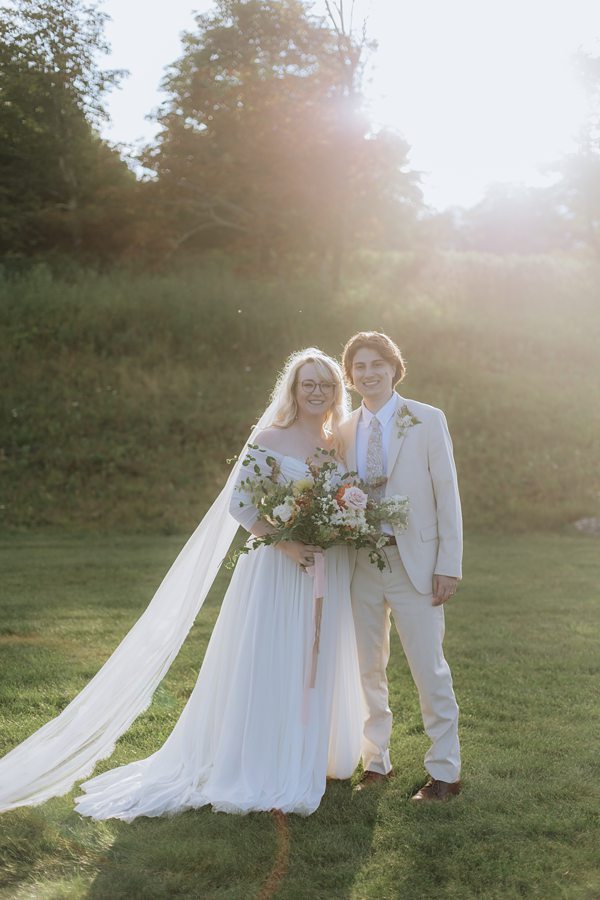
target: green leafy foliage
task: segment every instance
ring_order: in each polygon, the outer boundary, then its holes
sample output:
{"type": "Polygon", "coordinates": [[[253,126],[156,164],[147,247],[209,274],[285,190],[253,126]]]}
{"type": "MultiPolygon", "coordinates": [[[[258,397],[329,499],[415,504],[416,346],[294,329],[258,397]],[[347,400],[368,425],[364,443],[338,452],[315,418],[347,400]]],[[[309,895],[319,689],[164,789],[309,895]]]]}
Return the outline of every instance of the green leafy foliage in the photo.
{"type": "Polygon", "coordinates": [[[600,386],[597,376],[597,349],[600,338],[597,267],[568,258],[448,255],[364,254],[355,258],[353,272],[337,296],[307,279],[253,279],[235,273],[223,258],[182,272],[151,275],[75,273],[66,281],[41,268],[20,278],[0,278],[0,330],[2,334],[0,424],[0,504],[5,527],[26,528],[43,526],[185,532],[192,529],[226,480],[226,459],[239,450],[265,407],[278,370],[291,351],[314,345],[338,356],[346,339],[357,330],[380,329],[396,339],[408,360],[408,375],[399,387],[404,396],[440,406],[447,415],[455,451],[467,530],[518,531],[560,528],[583,516],[600,514],[598,468],[600,386]]]}
{"type": "Polygon", "coordinates": [[[116,84],[121,73],[99,69],[95,56],[106,49],[102,35],[105,16],[94,7],[72,0],[59,4],[44,0],[18,0],[12,8],[0,8],[0,218],[0,252],[5,258],[70,254],[81,260],[115,258],[132,219],[125,198],[135,190],[135,178],[117,153],[98,137],[94,127],[104,116],[102,101],[105,90],[116,84]]]}
{"type": "Polygon", "coordinates": [[[337,266],[350,241],[368,242],[381,236],[381,222],[391,228],[395,216],[399,229],[420,197],[415,176],[407,171],[408,145],[397,136],[371,133],[359,90],[361,48],[349,39],[342,49],[330,23],[309,13],[299,0],[251,0],[232,2],[216,2],[214,11],[197,17],[197,30],[184,36],[182,56],[170,69],[163,86],[170,96],[157,117],[162,128],[156,143],[146,153],[144,163],[159,177],[155,200],[169,254],[181,248],[216,246],[247,249],[264,268],[282,257],[314,254],[325,264],[337,266]]]}

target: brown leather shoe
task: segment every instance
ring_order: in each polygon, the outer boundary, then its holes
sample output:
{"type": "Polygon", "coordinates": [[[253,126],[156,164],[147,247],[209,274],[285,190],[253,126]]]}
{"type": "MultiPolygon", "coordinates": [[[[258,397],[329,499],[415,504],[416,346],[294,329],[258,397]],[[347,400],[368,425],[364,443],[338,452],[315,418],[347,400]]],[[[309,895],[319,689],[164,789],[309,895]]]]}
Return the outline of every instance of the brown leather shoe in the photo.
{"type": "Polygon", "coordinates": [[[411,801],[418,802],[445,801],[450,799],[460,793],[462,785],[460,780],[453,783],[446,782],[432,778],[430,778],[426,785],[419,790],[411,799],[411,801]]]}
{"type": "Polygon", "coordinates": [[[379,773],[374,771],[366,770],[363,773],[359,781],[355,786],[353,790],[356,792],[383,782],[393,776],[393,770],[386,774],[379,773]]]}

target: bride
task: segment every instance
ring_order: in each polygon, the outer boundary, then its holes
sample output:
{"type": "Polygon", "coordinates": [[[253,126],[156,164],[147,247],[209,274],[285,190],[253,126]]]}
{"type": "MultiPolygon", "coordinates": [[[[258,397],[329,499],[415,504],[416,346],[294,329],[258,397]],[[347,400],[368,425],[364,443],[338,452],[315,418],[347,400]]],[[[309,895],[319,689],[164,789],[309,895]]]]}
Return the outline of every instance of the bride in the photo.
{"type": "MultiPolygon", "coordinates": [[[[272,810],[309,815],[319,806],[328,778],[349,778],[359,760],[362,719],[359,675],[350,599],[348,549],[336,546],[325,551],[296,541],[261,547],[239,559],[222,604],[194,689],[170,737],[152,756],[108,771],[84,782],[75,803],[80,814],[97,819],[125,819],[174,813],[210,804],[214,810],[235,813],[272,810]],[[316,677],[311,679],[315,625],[312,577],[306,572],[320,552],[325,552],[325,586],[316,677]]],[[[187,634],[239,524],[256,536],[265,534],[265,526],[241,490],[243,450],[228,483],[178,557],[149,606],[98,674],[61,714],[0,760],[0,811],[35,804],[69,790],[76,781],[92,773],[95,763],[111,753],[117,738],[144,709],[187,634]]],[[[318,457],[317,448],[336,448],[336,428],[349,409],[340,366],[320,351],[311,347],[291,355],[277,381],[270,405],[249,438],[257,465],[265,466],[266,455],[277,457],[282,478],[293,481],[307,473],[306,459],[318,457]]]]}

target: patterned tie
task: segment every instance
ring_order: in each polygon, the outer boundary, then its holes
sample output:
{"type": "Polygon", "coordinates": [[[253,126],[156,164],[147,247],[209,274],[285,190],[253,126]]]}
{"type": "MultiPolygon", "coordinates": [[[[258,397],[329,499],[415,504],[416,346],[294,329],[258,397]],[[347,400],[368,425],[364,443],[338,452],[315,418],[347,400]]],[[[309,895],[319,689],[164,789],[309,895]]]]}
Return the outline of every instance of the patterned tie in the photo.
{"type": "Polygon", "coordinates": [[[366,468],[368,490],[369,496],[376,502],[380,502],[384,495],[385,485],[387,480],[385,476],[383,452],[383,437],[381,424],[376,416],[373,416],[370,423],[367,449],[366,468]]]}

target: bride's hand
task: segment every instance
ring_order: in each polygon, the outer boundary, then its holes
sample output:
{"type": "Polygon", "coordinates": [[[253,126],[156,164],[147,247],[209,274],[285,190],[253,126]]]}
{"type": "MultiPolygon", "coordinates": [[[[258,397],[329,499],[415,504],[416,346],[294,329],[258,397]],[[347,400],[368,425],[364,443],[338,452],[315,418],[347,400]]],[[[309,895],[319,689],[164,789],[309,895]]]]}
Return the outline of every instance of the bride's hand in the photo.
{"type": "Polygon", "coordinates": [[[314,545],[310,545],[297,541],[283,541],[277,544],[277,547],[294,562],[302,567],[308,567],[313,565],[315,553],[323,553],[322,548],[314,545]]]}

